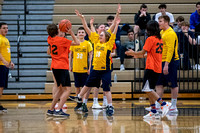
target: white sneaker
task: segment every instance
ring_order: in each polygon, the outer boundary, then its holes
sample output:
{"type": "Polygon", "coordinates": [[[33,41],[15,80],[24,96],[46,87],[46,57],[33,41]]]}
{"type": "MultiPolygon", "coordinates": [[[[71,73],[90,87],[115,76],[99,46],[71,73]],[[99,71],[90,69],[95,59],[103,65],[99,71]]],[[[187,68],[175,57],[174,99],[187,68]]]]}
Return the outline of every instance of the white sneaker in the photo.
{"type": "MultiPolygon", "coordinates": [[[[146,107],[145,110],[150,112],[151,111],[151,107],[146,107]]],[[[162,112],[161,108],[156,108],[157,113],[158,112],[162,112]]]]}
{"type": "Polygon", "coordinates": [[[176,106],[174,107],[175,106],[170,106],[169,108],[169,112],[172,113],[178,113],[178,110],[176,106]]]}
{"type": "Polygon", "coordinates": [[[102,106],[99,105],[99,103],[94,103],[96,104],[93,103],[92,109],[102,109],[102,106]]]}
{"type": "Polygon", "coordinates": [[[196,71],[197,69],[200,70],[200,65],[198,64],[196,64],[195,67],[196,71]]]}
{"type": "Polygon", "coordinates": [[[161,105],[162,113],[162,117],[166,116],[167,112],[168,114],[169,108],[171,105],[171,103],[167,102],[166,101],[166,105],[162,106],[161,105]]]}
{"type": "Polygon", "coordinates": [[[156,119],[160,119],[160,116],[158,112],[155,113],[149,112],[147,115],[143,116],[143,119],[153,119],[151,118],[156,119]]]}
{"type": "Polygon", "coordinates": [[[124,71],[125,69],[123,64],[121,64],[120,67],[120,71],[124,71]]]}

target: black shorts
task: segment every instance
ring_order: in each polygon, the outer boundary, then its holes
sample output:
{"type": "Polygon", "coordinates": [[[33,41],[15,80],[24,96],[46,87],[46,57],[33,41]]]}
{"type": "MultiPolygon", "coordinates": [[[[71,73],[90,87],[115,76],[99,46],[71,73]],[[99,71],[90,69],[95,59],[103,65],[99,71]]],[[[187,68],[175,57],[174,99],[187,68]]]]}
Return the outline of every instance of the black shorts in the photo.
{"type": "Polygon", "coordinates": [[[74,75],[75,87],[83,87],[85,84],[88,77],[88,74],[86,73],[79,73],[75,72],[73,73],[74,75]]]}
{"type": "MultiPolygon", "coordinates": [[[[168,86],[172,88],[178,87],[177,78],[177,72],[179,68],[179,60],[173,61],[173,60],[169,63],[168,70],[169,74],[168,75],[164,75],[162,71],[162,73],[159,77],[157,84],[158,85],[168,86]]],[[[162,62],[162,70],[163,70],[165,63],[166,62],[162,62]]]]}
{"type": "Polygon", "coordinates": [[[8,84],[8,80],[9,68],[5,67],[7,66],[1,65],[0,66],[0,87],[7,88],[8,84]]]}
{"type": "Polygon", "coordinates": [[[69,71],[64,69],[53,69],[52,68],[53,74],[57,83],[58,88],[61,84],[62,86],[63,87],[67,87],[65,86],[70,87],[71,87],[71,83],[70,78],[69,71]]]}
{"type": "Polygon", "coordinates": [[[148,80],[150,89],[155,89],[156,84],[160,75],[160,73],[157,73],[152,70],[148,69],[146,69],[144,74],[143,83],[143,87],[141,88],[144,88],[144,86],[147,80],[148,80]]]}
{"type": "Polygon", "coordinates": [[[101,81],[102,79],[102,83],[101,87],[103,88],[103,91],[110,91],[111,77],[111,71],[109,70],[95,70],[91,69],[90,75],[89,75],[87,80],[86,82],[86,86],[89,87],[95,87],[99,88],[100,86],[101,81]]]}

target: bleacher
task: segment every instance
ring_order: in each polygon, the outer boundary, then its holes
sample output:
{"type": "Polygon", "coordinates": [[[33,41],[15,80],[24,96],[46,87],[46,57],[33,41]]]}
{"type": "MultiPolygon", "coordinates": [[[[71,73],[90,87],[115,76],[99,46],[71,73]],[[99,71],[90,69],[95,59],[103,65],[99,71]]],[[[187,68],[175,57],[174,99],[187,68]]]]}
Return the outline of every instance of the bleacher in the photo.
{"type": "MultiPolygon", "coordinates": [[[[179,16],[183,16],[188,23],[191,13],[195,11],[196,9],[195,5],[197,1],[195,0],[163,0],[165,1],[153,0],[152,1],[146,0],[141,1],[139,0],[121,0],[117,1],[113,0],[83,0],[70,1],[62,0],[55,0],[53,8],[54,9],[52,17],[52,22],[57,23],[63,19],[68,19],[72,22],[73,30],[76,34],[78,26],[79,27],[82,25],[80,19],[75,14],[74,10],[77,9],[85,16],[88,23],[92,15],[95,19],[95,23],[106,23],[106,17],[109,15],[115,15],[118,2],[122,5],[121,20],[120,26],[125,23],[129,23],[134,28],[134,16],[138,11],[142,3],[147,4],[148,8],[148,13],[150,13],[151,17],[155,14],[159,12],[158,5],[164,2],[167,6],[167,11],[173,14],[175,19],[179,16]]],[[[143,74],[144,74],[144,60],[142,59],[137,60],[133,59],[125,59],[125,71],[119,71],[120,63],[120,59],[113,59],[114,65],[114,70],[112,74],[112,88],[113,98],[122,99],[126,99],[137,98],[145,95],[139,90],[141,90],[143,74]],[[117,83],[113,83],[113,75],[117,73],[117,83]]],[[[179,94],[179,97],[184,98],[199,98],[200,96],[197,92],[196,94],[198,88],[199,90],[198,78],[199,72],[193,71],[186,71],[180,70],[180,90],[183,92],[179,94]]],[[[41,96],[30,96],[31,100],[37,98],[51,99],[51,93],[53,82],[52,77],[52,73],[49,69],[51,63],[51,59],[49,57],[48,62],[48,68],[43,68],[43,70],[46,69],[46,76],[44,92],[40,91],[41,96]]],[[[33,43],[36,39],[42,40],[42,47],[45,46],[44,39],[42,39],[38,36],[37,36],[28,41],[24,39],[24,51],[28,51],[28,48],[25,48],[26,42],[30,42],[33,43]]],[[[43,30],[37,29],[37,34],[46,36],[45,26],[46,22],[42,26],[43,30]]],[[[29,27],[29,35],[36,35],[36,32],[34,32],[35,27],[29,27]]],[[[29,23],[33,26],[37,25],[31,24],[35,14],[33,13],[29,19],[29,23]]],[[[47,64],[46,60],[49,56],[43,56],[40,61],[41,64],[45,59],[45,64],[47,64]]],[[[121,38],[122,42],[127,38],[124,34],[121,38]]],[[[43,47],[42,52],[40,54],[44,55],[46,49],[43,47]]],[[[30,61],[26,58],[21,61],[25,63],[30,61]]],[[[170,97],[169,92],[163,96],[166,97],[170,97]]],[[[40,48],[38,43],[32,46],[40,48]]],[[[71,80],[74,82],[72,72],[71,74],[71,80]]],[[[74,87],[72,82],[72,94],[74,91],[74,87]]],[[[27,53],[28,56],[33,58],[33,55],[27,53]]],[[[27,79],[26,72],[22,72],[26,75],[23,76],[27,79]]],[[[27,72],[30,75],[35,73],[33,72],[27,72]]],[[[0,6],[2,2],[3,4],[3,0],[0,0],[0,6]]],[[[69,35],[67,39],[72,39],[69,35]]],[[[36,73],[41,73],[38,69],[36,73]]],[[[102,93],[100,94],[100,98],[102,98],[102,93]]],[[[11,97],[9,97],[2,97],[7,99],[11,97]]],[[[17,40],[14,38],[13,42],[17,40]]],[[[38,11],[37,9],[37,14],[39,14],[38,11]]],[[[34,49],[31,48],[33,52],[34,49]]],[[[36,22],[35,20],[32,22],[36,22]]],[[[102,88],[100,92],[102,92],[102,88]]]]}

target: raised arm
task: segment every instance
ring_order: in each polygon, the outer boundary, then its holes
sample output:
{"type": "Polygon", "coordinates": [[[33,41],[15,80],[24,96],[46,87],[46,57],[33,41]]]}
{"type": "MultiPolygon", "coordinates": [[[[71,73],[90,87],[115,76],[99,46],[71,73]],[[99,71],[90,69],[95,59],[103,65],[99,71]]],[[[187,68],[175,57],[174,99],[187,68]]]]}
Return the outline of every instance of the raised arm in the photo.
{"type": "Polygon", "coordinates": [[[90,22],[91,31],[94,32],[96,32],[94,25],[94,17],[91,17],[90,22]]]}
{"type": "Polygon", "coordinates": [[[76,15],[79,17],[80,17],[81,20],[84,28],[86,31],[88,35],[89,37],[91,33],[91,31],[88,26],[86,21],[84,15],[80,14],[78,10],[75,10],[76,15]]]}
{"type": "Polygon", "coordinates": [[[113,32],[114,29],[116,25],[116,21],[119,16],[119,15],[121,12],[121,5],[119,3],[118,6],[117,12],[113,21],[112,25],[110,27],[111,32],[113,32]]]}
{"type": "Polygon", "coordinates": [[[71,43],[72,47],[74,45],[80,45],[80,42],[79,41],[72,30],[73,29],[68,29],[68,32],[71,36],[74,41],[74,42],[71,43]]]}

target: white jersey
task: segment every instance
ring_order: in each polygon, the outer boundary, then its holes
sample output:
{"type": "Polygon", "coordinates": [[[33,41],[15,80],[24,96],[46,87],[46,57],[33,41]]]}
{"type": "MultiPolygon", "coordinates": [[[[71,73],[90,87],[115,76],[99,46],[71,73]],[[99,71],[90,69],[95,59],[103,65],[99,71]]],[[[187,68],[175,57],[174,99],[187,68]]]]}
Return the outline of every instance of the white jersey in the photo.
{"type": "MultiPolygon", "coordinates": [[[[172,14],[168,12],[166,12],[166,15],[169,16],[170,20],[170,23],[174,23],[174,18],[172,14]]],[[[161,11],[159,14],[158,12],[155,16],[155,21],[159,22],[158,21],[158,18],[163,15],[162,14],[161,11]]]]}

